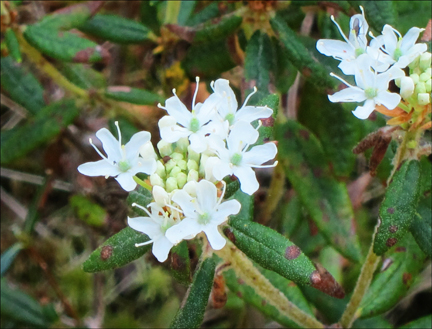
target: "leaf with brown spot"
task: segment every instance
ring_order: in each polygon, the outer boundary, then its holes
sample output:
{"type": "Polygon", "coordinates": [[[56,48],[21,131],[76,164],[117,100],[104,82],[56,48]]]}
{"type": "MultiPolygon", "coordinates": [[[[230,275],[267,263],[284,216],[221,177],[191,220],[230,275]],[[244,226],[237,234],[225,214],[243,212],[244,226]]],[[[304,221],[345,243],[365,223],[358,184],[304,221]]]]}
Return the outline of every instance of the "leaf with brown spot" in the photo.
{"type": "Polygon", "coordinates": [[[171,268],[171,272],[173,276],[176,280],[182,284],[186,285],[186,286],[190,284],[192,278],[191,273],[189,253],[187,242],[185,240],[173,247],[170,254],[171,268]]]}
{"type": "Polygon", "coordinates": [[[312,288],[313,287],[333,297],[341,299],[345,298],[345,292],[341,285],[337,283],[333,276],[323,267],[317,263],[315,265],[319,274],[321,279],[317,282],[312,284],[312,288]]]}

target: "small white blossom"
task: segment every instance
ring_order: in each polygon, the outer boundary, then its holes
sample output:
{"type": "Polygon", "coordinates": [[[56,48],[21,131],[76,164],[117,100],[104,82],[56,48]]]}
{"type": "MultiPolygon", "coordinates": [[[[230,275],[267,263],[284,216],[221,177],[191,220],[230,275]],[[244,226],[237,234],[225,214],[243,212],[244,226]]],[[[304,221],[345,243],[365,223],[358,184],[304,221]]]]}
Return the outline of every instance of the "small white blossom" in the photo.
{"type": "Polygon", "coordinates": [[[236,214],[240,211],[241,205],[237,200],[231,200],[222,202],[224,191],[218,201],[217,194],[217,189],[213,183],[205,180],[196,183],[196,198],[191,197],[185,190],[176,191],[171,199],[180,206],[184,214],[185,218],[178,224],[169,228],[166,232],[166,237],[175,244],[179,243],[182,239],[188,239],[193,237],[200,232],[204,232],[212,248],[216,250],[220,250],[225,246],[226,242],[225,238],[219,233],[218,226],[226,221],[230,215],[236,214]]]}
{"type": "Polygon", "coordinates": [[[103,159],[95,162],[84,163],[78,167],[78,171],[82,174],[89,176],[97,176],[114,177],[125,191],[132,191],[137,185],[133,178],[137,173],[142,173],[151,174],[155,172],[156,168],[156,161],[152,156],[146,159],[139,157],[140,147],[146,144],[150,141],[150,133],[145,131],[134,134],[130,140],[126,145],[122,145],[121,140],[121,133],[117,121],[116,124],[118,130],[119,140],[114,137],[109,130],[103,128],[96,132],[96,136],[102,143],[103,148],[107,156],[104,156],[93,143],[90,138],[90,143],[103,159]]]}
{"type": "Polygon", "coordinates": [[[210,145],[214,150],[217,155],[219,160],[219,164],[212,164],[214,177],[219,181],[228,175],[234,175],[240,180],[240,189],[247,194],[251,195],[258,190],[259,186],[255,173],[252,168],[262,168],[275,166],[277,162],[272,165],[266,166],[262,164],[274,158],[277,152],[277,146],[273,143],[269,143],[262,145],[255,146],[248,150],[250,145],[254,144],[257,140],[259,136],[258,132],[249,124],[240,120],[232,129],[228,137],[226,142],[216,138],[211,139],[210,145]]]}

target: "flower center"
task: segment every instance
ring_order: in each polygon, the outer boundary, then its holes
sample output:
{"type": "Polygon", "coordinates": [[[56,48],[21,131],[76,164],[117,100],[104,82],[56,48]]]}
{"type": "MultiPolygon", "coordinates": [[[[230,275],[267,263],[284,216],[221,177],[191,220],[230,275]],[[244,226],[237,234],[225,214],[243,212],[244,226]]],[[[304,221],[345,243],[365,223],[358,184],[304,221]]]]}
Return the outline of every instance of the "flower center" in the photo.
{"type": "Polygon", "coordinates": [[[365,93],[367,98],[370,99],[372,99],[376,97],[377,95],[377,89],[372,87],[368,87],[370,88],[365,89],[365,93]]]}
{"type": "Polygon", "coordinates": [[[356,57],[358,57],[364,53],[365,52],[363,48],[357,48],[356,47],[355,52],[356,57]]]}
{"type": "Polygon", "coordinates": [[[225,120],[227,120],[231,126],[233,124],[235,116],[233,113],[230,113],[226,115],[225,120]]]}
{"type": "Polygon", "coordinates": [[[235,153],[231,158],[231,163],[236,166],[240,164],[242,160],[242,154],[240,153],[235,153]]]}
{"type": "Polygon", "coordinates": [[[198,219],[198,223],[204,225],[208,224],[210,221],[211,217],[209,213],[205,212],[201,214],[199,214],[198,219]]]}
{"type": "Polygon", "coordinates": [[[396,48],[394,52],[394,58],[397,62],[402,55],[402,52],[400,48],[396,48]]]}
{"type": "Polygon", "coordinates": [[[128,171],[131,167],[128,161],[124,160],[123,160],[118,163],[118,167],[120,170],[120,171],[124,172],[128,171]]]}
{"type": "Polygon", "coordinates": [[[190,130],[195,133],[199,130],[200,126],[199,120],[196,118],[192,118],[192,119],[190,123],[190,130]]]}

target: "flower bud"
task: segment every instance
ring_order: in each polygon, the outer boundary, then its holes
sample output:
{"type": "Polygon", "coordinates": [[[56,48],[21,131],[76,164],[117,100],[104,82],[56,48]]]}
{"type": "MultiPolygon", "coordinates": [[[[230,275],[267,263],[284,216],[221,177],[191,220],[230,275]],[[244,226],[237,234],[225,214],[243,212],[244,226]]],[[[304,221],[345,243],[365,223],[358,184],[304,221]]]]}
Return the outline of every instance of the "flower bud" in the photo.
{"type": "Polygon", "coordinates": [[[431,79],[429,79],[429,80],[425,82],[425,88],[427,93],[430,93],[432,89],[431,88],[431,79]]]}
{"type": "Polygon", "coordinates": [[[185,138],[180,138],[176,143],[176,152],[182,153],[186,153],[187,150],[190,144],[189,141],[188,137],[183,137],[185,138]]]}
{"type": "Polygon", "coordinates": [[[427,73],[423,72],[425,73],[423,73],[419,76],[419,80],[422,82],[425,82],[429,80],[431,76],[427,73]]]}
{"type": "Polygon", "coordinates": [[[181,169],[177,166],[176,166],[170,171],[169,176],[170,177],[176,177],[181,171],[181,169]]]}
{"type": "Polygon", "coordinates": [[[190,148],[190,145],[188,148],[188,159],[196,161],[198,164],[200,160],[200,154],[194,151],[190,148]]]}
{"type": "Polygon", "coordinates": [[[202,177],[206,176],[205,175],[205,164],[209,156],[205,154],[202,154],[200,159],[199,170],[199,175],[202,177]]]}
{"type": "Polygon", "coordinates": [[[198,170],[199,168],[198,163],[196,161],[189,159],[187,162],[187,168],[189,171],[192,170],[198,170]]]}
{"type": "Polygon", "coordinates": [[[165,186],[164,181],[162,179],[157,173],[153,173],[155,174],[150,175],[150,182],[152,186],[161,186],[163,189],[165,186]]]}
{"type": "Polygon", "coordinates": [[[165,170],[168,175],[175,166],[176,166],[176,162],[174,160],[170,159],[165,165],[165,170]]]}
{"type": "Polygon", "coordinates": [[[177,175],[176,180],[177,178],[177,184],[180,189],[184,187],[183,186],[187,183],[187,175],[185,173],[181,172],[177,175]]]}
{"type": "Polygon", "coordinates": [[[396,86],[400,88],[401,86],[401,78],[398,78],[394,80],[394,81],[396,85],[396,86]]]}
{"type": "Polygon", "coordinates": [[[175,153],[172,153],[170,157],[174,160],[183,160],[184,158],[183,154],[177,152],[173,152],[175,153]]]}
{"type": "Polygon", "coordinates": [[[422,93],[426,93],[426,88],[425,83],[421,82],[419,82],[416,84],[415,91],[418,94],[422,93]]]}
{"type": "Polygon", "coordinates": [[[419,75],[414,73],[410,75],[410,77],[414,82],[414,84],[417,84],[419,81],[419,75]]]}
{"type": "Polygon", "coordinates": [[[414,92],[415,87],[413,79],[410,77],[402,77],[400,81],[400,95],[405,99],[406,99],[411,96],[414,92]]]}
{"type": "Polygon", "coordinates": [[[408,65],[409,67],[409,68],[413,70],[417,68],[419,65],[420,56],[418,56],[408,65]]]}
{"type": "Polygon", "coordinates": [[[187,180],[188,182],[193,181],[198,181],[199,177],[198,171],[193,169],[189,171],[187,176],[187,180]]]}
{"type": "Polygon", "coordinates": [[[175,190],[176,189],[178,189],[177,181],[176,178],[172,177],[169,177],[166,181],[166,191],[169,193],[175,190]]]}
{"type": "Polygon", "coordinates": [[[155,153],[154,148],[151,142],[149,140],[148,142],[144,144],[139,148],[139,152],[141,156],[145,159],[153,159],[157,160],[158,158],[157,154],[155,153]]]}
{"type": "Polygon", "coordinates": [[[420,69],[423,71],[427,70],[426,69],[431,67],[431,53],[427,52],[425,52],[420,56],[419,65],[420,69]]]}
{"type": "Polygon", "coordinates": [[[426,105],[430,103],[431,102],[430,93],[419,93],[418,96],[418,104],[421,105],[426,105]]]}
{"type": "Polygon", "coordinates": [[[163,165],[161,161],[157,161],[156,163],[157,165],[156,172],[161,178],[165,178],[166,176],[165,166],[163,165]]]}
{"type": "Polygon", "coordinates": [[[159,152],[162,157],[170,155],[173,151],[172,144],[167,142],[163,140],[160,140],[157,145],[159,152]]]}

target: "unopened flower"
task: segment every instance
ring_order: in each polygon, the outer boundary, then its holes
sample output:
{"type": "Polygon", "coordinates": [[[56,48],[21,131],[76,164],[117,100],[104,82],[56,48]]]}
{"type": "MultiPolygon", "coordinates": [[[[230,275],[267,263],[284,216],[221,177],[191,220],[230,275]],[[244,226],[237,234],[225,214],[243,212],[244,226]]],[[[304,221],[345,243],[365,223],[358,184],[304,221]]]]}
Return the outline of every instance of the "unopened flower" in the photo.
{"type": "Polygon", "coordinates": [[[180,223],[170,228],[166,231],[166,237],[175,244],[179,243],[181,240],[191,238],[201,232],[205,233],[210,244],[213,249],[218,250],[222,249],[226,243],[225,238],[219,233],[218,226],[226,221],[230,215],[236,214],[240,211],[241,205],[237,200],[231,200],[222,202],[224,191],[218,201],[217,194],[217,189],[213,183],[205,180],[196,183],[196,198],[192,197],[184,190],[176,191],[171,199],[179,205],[182,210],[185,217],[180,223]]]}
{"type": "Polygon", "coordinates": [[[249,151],[249,146],[255,143],[259,136],[258,132],[249,124],[240,120],[232,129],[227,139],[226,143],[219,139],[215,138],[211,140],[210,145],[214,150],[218,157],[220,163],[212,165],[214,177],[219,181],[228,175],[234,175],[240,180],[240,189],[247,194],[251,195],[258,190],[259,186],[255,173],[252,168],[257,168],[274,167],[277,163],[267,166],[262,164],[274,158],[277,152],[277,146],[273,143],[269,143],[262,145],[254,146],[249,151]]]}
{"type": "Polygon", "coordinates": [[[103,155],[93,143],[90,138],[90,143],[103,159],[95,162],[84,163],[78,167],[78,171],[83,174],[89,176],[97,176],[114,177],[125,191],[132,191],[137,184],[132,177],[139,173],[153,174],[156,169],[156,161],[153,157],[143,158],[139,156],[140,147],[144,145],[150,141],[150,133],[145,131],[134,134],[130,140],[126,145],[122,145],[121,140],[121,133],[117,121],[116,124],[119,137],[119,141],[112,135],[110,131],[105,128],[100,129],[96,132],[96,136],[102,143],[103,148],[107,156],[103,155]]]}

